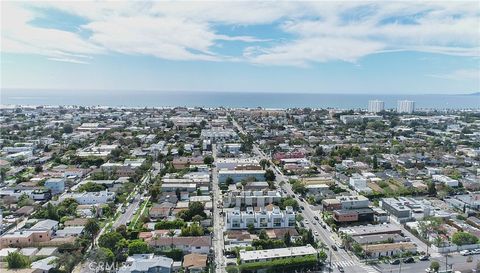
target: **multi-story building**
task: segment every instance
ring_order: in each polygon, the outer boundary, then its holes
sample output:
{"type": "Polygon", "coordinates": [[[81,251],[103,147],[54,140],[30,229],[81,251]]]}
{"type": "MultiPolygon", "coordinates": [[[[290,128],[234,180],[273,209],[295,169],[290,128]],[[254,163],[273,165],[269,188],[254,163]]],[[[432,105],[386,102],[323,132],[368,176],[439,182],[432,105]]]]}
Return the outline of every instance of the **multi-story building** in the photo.
{"type": "Polygon", "coordinates": [[[373,113],[377,113],[383,111],[384,111],[384,102],[379,100],[370,100],[368,104],[368,112],[373,113]]]}
{"type": "Polygon", "coordinates": [[[413,113],[415,110],[415,102],[413,101],[405,100],[401,100],[397,102],[397,112],[400,113],[413,113]]]}
{"type": "Polygon", "coordinates": [[[412,210],[408,205],[409,203],[404,201],[393,198],[383,198],[380,202],[380,204],[381,208],[388,212],[390,214],[391,218],[397,222],[402,223],[409,221],[412,219],[412,210]]]}
{"type": "Polygon", "coordinates": [[[248,206],[259,207],[263,207],[267,205],[280,202],[281,198],[281,192],[273,190],[271,191],[242,191],[236,190],[238,191],[232,191],[225,195],[223,202],[224,207],[228,207],[232,206],[239,207],[248,206]]]}
{"type": "Polygon", "coordinates": [[[226,216],[227,219],[226,224],[227,229],[247,229],[251,224],[255,228],[259,229],[274,228],[284,228],[295,227],[295,213],[292,207],[288,206],[286,208],[283,212],[280,208],[276,206],[272,206],[265,208],[261,207],[258,211],[254,211],[253,207],[247,207],[246,211],[242,211],[238,208],[236,208],[232,211],[228,212],[226,216]]]}
{"type": "Polygon", "coordinates": [[[367,185],[367,179],[359,174],[355,173],[349,179],[349,184],[355,191],[360,192],[370,192],[371,190],[367,185]]]}
{"type": "Polygon", "coordinates": [[[372,222],[374,219],[374,211],[370,208],[360,208],[362,209],[357,209],[337,210],[333,211],[333,219],[338,223],[360,222],[372,222]]]}
{"type": "Polygon", "coordinates": [[[213,142],[221,142],[234,141],[238,139],[238,136],[236,132],[232,129],[227,128],[227,129],[219,127],[214,127],[216,128],[207,129],[203,129],[201,132],[201,139],[204,140],[210,140],[213,142]]]}

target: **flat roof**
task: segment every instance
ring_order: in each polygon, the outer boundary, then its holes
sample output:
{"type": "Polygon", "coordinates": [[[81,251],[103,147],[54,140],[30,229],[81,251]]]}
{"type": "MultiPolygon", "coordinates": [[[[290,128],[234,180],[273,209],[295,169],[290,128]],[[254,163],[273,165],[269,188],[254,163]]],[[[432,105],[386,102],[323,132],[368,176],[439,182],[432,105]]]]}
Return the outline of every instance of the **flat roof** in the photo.
{"type": "Polygon", "coordinates": [[[297,247],[284,248],[272,249],[263,250],[247,251],[240,251],[240,259],[243,261],[250,261],[259,259],[283,258],[285,257],[300,256],[316,254],[318,252],[310,245],[305,246],[297,247]]]}

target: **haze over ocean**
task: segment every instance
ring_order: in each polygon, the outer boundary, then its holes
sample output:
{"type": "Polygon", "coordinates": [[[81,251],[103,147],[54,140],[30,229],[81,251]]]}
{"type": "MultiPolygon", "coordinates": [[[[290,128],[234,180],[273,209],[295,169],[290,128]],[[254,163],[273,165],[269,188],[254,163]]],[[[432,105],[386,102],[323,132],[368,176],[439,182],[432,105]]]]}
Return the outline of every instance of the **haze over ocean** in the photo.
{"type": "Polygon", "coordinates": [[[377,99],[384,101],[387,109],[396,107],[397,100],[412,100],[416,102],[416,108],[453,109],[480,108],[480,95],[454,95],[436,94],[410,95],[394,94],[390,95],[370,94],[333,94],[294,93],[228,92],[186,91],[140,91],[116,90],[112,91],[104,90],[42,90],[20,89],[1,89],[0,103],[6,105],[10,104],[21,105],[75,105],[90,106],[97,105],[108,106],[151,107],[185,106],[190,107],[198,106],[203,107],[228,107],[235,108],[240,107],[289,108],[298,107],[351,109],[358,108],[367,108],[368,100],[377,99]]]}

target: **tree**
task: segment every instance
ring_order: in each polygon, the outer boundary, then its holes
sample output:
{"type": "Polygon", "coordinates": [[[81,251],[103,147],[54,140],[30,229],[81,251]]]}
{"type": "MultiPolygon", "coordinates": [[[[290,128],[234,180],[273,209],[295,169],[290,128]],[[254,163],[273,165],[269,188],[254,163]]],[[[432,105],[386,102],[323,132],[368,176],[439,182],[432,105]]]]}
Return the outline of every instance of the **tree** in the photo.
{"type": "Polygon", "coordinates": [[[436,261],[432,261],[430,265],[430,269],[434,271],[434,272],[438,272],[438,271],[440,268],[440,264],[436,261]]]}
{"type": "Polygon", "coordinates": [[[196,215],[192,217],[192,221],[198,223],[200,223],[203,219],[203,217],[199,215],[196,215]]]}
{"type": "Polygon", "coordinates": [[[376,169],[374,170],[378,169],[378,161],[376,153],[373,157],[372,162],[373,160],[373,169],[376,169]]]}
{"type": "Polygon", "coordinates": [[[255,232],[255,228],[253,224],[251,223],[250,222],[247,226],[247,231],[251,234],[253,234],[255,232]]]}
{"type": "Polygon", "coordinates": [[[145,242],[142,240],[132,240],[128,245],[128,251],[129,255],[140,254],[149,253],[150,251],[149,247],[146,242],[145,242]]]}
{"type": "Polygon", "coordinates": [[[268,236],[265,230],[266,229],[262,229],[259,234],[259,238],[260,240],[264,240],[268,239],[268,236]]]}
{"type": "Polygon", "coordinates": [[[266,181],[274,181],[275,179],[275,175],[273,171],[269,169],[265,171],[265,176],[264,174],[266,181]]]}
{"type": "Polygon", "coordinates": [[[283,240],[285,244],[287,247],[291,246],[291,236],[289,232],[287,231],[284,236],[283,240]]]}
{"type": "Polygon", "coordinates": [[[123,239],[124,239],[121,234],[115,231],[114,232],[110,232],[102,234],[99,239],[98,241],[98,245],[101,247],[104,247],[109,249],[115,252],[117,243],[123,239]]]}
{"type": "Polygon", "coordinates": [[[90,259],[91,259],[98,263],[96,264],[103,263],[110,263],[114,261],[115,260],[115,256],[113,252],[110,249],[101,247],[102,248],[97,248],[92,251],[90,255],[90,259]]]}
{"type": "Polygon", "coordinates": [[[262,169],[264,169],[264,170],[268,167],[270,166],[270,162],[268,161],[269,160],[264,159],[260,160],[259,164],[261,165],[262,169]]]}
{"type": "Polygon", "coordinates": [[[67,134],[69,134],[73,132],[73,129],[72,125],[68,124],[65,124],[63,127],[63,132],[67,134]]]}
{"type": "Polygon", "coordinates": [[[183,227],[181,230],[181,236],[203,236],[204,234],[204,230],[199,224],[195,223],[189,226],[183,227]]]}
{"type": "Polygon", "coordinates": [[[7,265],[9,269],[17,269],[26,268],[30,266],[30,261],[28,257],[18,252],[9,252],[6,258],[7,265]]]}
{"type": "Polygon", "coordinates": [[[39,173],[43,171],[43,169],[42,165],[38,164],[36,164],[34,169],[35,173],[39,173]]]}
{"type": "Polygon", "coordinates": [[[433,196],[435,196],[437,193],[436,186],[434,182],[431,181],[427,183],[427,189],[428,195],[433,196]]]}
{"type": "Polygon", "coordinates": [[[91,182],[87,182],[79,187],[78,191],[83,192],[98,192],[103,191],[105,190],[105,186],[100,184],[98,184],[91,182]]]}
{"type": "Polygon", "coordinates": [[[210,165],[214,162],[214,158],[212,156],[208,155],[206,156],[205,156],[203,160],[204,164],[210,165]]]}
{"type": "Polygon", "coordinates": [[[95,237],[96,237],[100,230],[100,226],[97,220],[92,218],[90,218],[87,222],[84,229],[87,234],[87,235],[91,237],[92,245],[93,247],[95,242],[95,237]]]}
{"type": "Polygon", "coordinates": [[[475,244],[477,243],[479,239],[475,236],[467,232],[464,232],[461,231],[454,233],[451,240],[454,244],[459,246],[464,245],[475,244]]]}
{"type": "Polygon", "coordinates": [[[23,193],[19,198],[17,202],[17,207],[21,208],[21,207],[29,205],[33,203],[33,200],[25,193],[23,193]]]}
{"type": "Polygon", "coordinates": [[[229,177],[227,177],[225,181],[226,185],[229,185],[234,183],[234,182],[233,178],[229,177]]]}

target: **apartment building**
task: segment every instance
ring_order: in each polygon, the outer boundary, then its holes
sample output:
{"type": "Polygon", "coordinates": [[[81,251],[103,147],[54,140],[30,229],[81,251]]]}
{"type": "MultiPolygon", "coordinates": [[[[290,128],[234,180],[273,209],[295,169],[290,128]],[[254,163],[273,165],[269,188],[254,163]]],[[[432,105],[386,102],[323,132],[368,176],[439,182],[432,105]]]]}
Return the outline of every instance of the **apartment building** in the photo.
{"type": "Polygon", "coordinates": [[[245,211],[241,211],[239,208],[235,208],[233,211],[229,211],[226,215],[227,220],[226,225],[227,229],[247,229],[249,225],[253,225],[254,227],[259,229],[272,228],[286,228],[295,226],[295,213],[292,207],[288,206],[283,212],[280,208],[276,206],[269,206],[263,209],[263,207],[256,211],[251,207],[247,207],[245,211]]]}
{"type": "Polygon", "coordinates": [[[281,193],[278,191],[265,191],[267,190],[261,191],[242,191],[236,190],[238,191],[233,191],[229,192],[224,196],[223,203],[225,207],[235,206],[236,207],[250,206],[257,207],[263,207],[267,205],[280,202],[281,198],[281,193]]]}
{"type": "Polygon", "coordinates": [[[65,193],[60,196],[59,199],[60,202],[65,200],[71,198],[77,201],[80,205],[103,204],[104,204],[110,201],[113,201],[115,197],[115,193],[107,190],[104,191],[96,192],[69,193],[65,193]]]}

